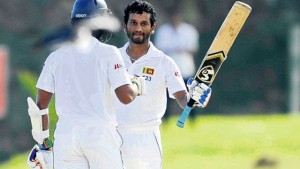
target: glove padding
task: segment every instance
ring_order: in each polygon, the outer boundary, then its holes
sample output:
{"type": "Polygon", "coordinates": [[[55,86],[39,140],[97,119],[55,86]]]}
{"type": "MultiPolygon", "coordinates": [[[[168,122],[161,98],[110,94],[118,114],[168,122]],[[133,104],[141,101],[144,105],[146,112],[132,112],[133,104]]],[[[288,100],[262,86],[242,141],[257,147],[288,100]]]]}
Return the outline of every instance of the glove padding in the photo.
{"type": "Polygon", "coordinates": [[[32,169],[53,169],[53,153],[51,148],[46,150],[42,150],[39,145],[34,145],[30,153],[29,154],[27,161],[28,166],[32,169]]]}
{"type": "Polygon", "coordinates": [[[134,83],[137,87],[137,92],[139,96],[147,95],[146,94],[146,89],[145,78],[143,77],[135,76],[131,76],[131,80],[133,85],[134,83]]]}
{"type": "Polygon", "coordinates": [[[203,83],[199,83],[192,78],[189,78],[187,82],[187,86],[189,91],[189,95],[194,101],[195,99],[195,103],[193,107],[197,106],[202,108],[206,107],[210,99],[211,95],[211,88],[207,85],[203,83]]]}

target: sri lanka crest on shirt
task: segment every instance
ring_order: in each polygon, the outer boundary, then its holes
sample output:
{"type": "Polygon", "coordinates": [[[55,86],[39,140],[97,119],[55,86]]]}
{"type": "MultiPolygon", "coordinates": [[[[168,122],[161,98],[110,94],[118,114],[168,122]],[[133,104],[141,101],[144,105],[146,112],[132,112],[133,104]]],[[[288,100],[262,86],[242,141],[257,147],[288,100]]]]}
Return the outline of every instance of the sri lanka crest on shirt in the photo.
{"type": "Polygon", "coordinates": [[[143,73],[146,74],[150,75],[154,75],[154,71],[156,71],[152,68],[146,67],[143,68],[143,73]]]}

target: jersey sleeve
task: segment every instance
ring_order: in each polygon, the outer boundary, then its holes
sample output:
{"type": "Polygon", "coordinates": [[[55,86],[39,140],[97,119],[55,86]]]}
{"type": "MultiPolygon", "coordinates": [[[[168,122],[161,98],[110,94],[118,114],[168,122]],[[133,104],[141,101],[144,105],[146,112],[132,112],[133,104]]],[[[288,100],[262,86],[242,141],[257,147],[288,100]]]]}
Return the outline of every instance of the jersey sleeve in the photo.
{"type": "Polygon", "coordinates": [[[166,70],[166,80],[168,92],[169,93],[169,97],[174,99],[174,98],[173,94],[179,91],[186,91],[186,87],[184,83],[184,81],[181,75],[181,73],[178,67],[174,61],[170,58],[166,58],[165,68],[166,70]]]}
{"type": "Polygon", "coordinates": [[[41,89],[51,93],[54,93],[55,89],[55,81],[54,76],[55,62],[55,58],[54,54],[50,54],[48,58],[46,60],[43,67],[42,71],[40,75],[37,83],[36,86],[39,89],[41,89]]]}
{"type": "Polygon", "coordinates": [[[108,75],[109,81],[111,85],[114,90],[119,87],[126,84],[131,84],[131,81],[129,77],[128,73],[126,69],[120,52],[117,48],[113,48],[113,51],[110,57],[108,67],[108,75]]]}

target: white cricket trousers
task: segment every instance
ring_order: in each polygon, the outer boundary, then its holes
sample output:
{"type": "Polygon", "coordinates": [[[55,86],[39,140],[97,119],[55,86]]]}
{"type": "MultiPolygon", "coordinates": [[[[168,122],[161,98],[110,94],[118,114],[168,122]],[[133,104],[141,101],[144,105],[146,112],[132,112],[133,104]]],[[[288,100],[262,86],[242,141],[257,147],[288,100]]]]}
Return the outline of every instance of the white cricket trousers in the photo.
{"type": "Polygon", "coordinates": [[[119,133],[117,131],[115,126],[110,125],[106,125],[102,123],[89,122],[79,123],[78,122],[74,123],[69,120],[59,120],[54,134],[55,138],[53,150],[54,150],[54,168],[57,169],[124,169],[123,164],[121,157],[120,147],[122,143],[119,133]]]}
{"type": "Polygon", "coordinates": [[[126,169],[162,169],[162,154],[161,139],[159,127],[139,127],[128,129],[118,127],[118,130],[123,140],[123,144],[121,147],[122,158],[125,165],[126,169]]]}

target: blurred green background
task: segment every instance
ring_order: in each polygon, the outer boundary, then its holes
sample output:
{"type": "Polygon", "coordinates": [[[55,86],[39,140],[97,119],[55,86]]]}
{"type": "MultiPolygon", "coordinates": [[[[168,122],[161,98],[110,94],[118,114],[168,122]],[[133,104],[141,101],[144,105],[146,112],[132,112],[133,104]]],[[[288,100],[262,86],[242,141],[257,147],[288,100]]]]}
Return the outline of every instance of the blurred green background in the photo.
{"type": "MultiPolygon", "coordinates": [[[[248,3],[253,9],[229,53],[228,59],[223,65],[213,85],[213,95],[207,108],[202,110],[198,109],[194,112],[199,117],[188,123],[195,125],[188,126],[183,129],[176,128],[175,121],[180,112],[169,112],[171,119],[164,119],[166,124],[162,125],[164,150],[165,169],[176,169],[175,164],[183,168],[211,168],[212,164],[221,163],[216,168],[220,169],[224,168],[251,168],[261,159],[271,163],[275,161],[278,163],[272,168],[285,168],[290,164],[290,168],[300,167],[300,154],[299,137],[297,133],[300,129],[298,116],[299,112],[294,112],[295,117],[290,115],[290,79],[291,65],[299,63],[300,61],[292,61],[290,52],[291,30],[300,23],[300,1],[294,0],[281,1],[277,0],[246,0],[242,2],[248,3]],[[202,162],[194,166],[189,166],[196,161],[202,162]]],[[[68,26],[70,21],[70,14],[74,0],[29,0],[23,1],[11,0],[9,1],[0,1],[0,45],[5,45],[9,52],[8,102],[6,116],[0,119],[0,163],[5,162],[21,153],[27,152],[34,143],[30,130],[30,120],[27,112],[26,97],[35,95],[35,87],[36,80],[46,58],[53,49],[53,44],[46,41],[48,36],[68,26]]],[[[229,0],[167,0],[161,1],[149,0],[157,10],[158,16],[158,26],[167,22],[171,10],[179,7],[183,12],[183,20],[194,25],[200,33],[199,46],[199,52],[196,58],[197,65],[199,65],[230,8],[235,1],[229,0]]],[[[123,9],[130,0],[107,0],[108,6],[118,18],[122,20],[123,9]]],[[[114,35],[109,43],[121,48],[126,41],[125,33],[121,30],[114,35]]],[[[52,123],[57,119],[52,110],[52,123]]],[[[53,132],[54,124],[50,130],[53,132]]],[[[24,154],[20,159],[24,160],[24,154]]]]}

